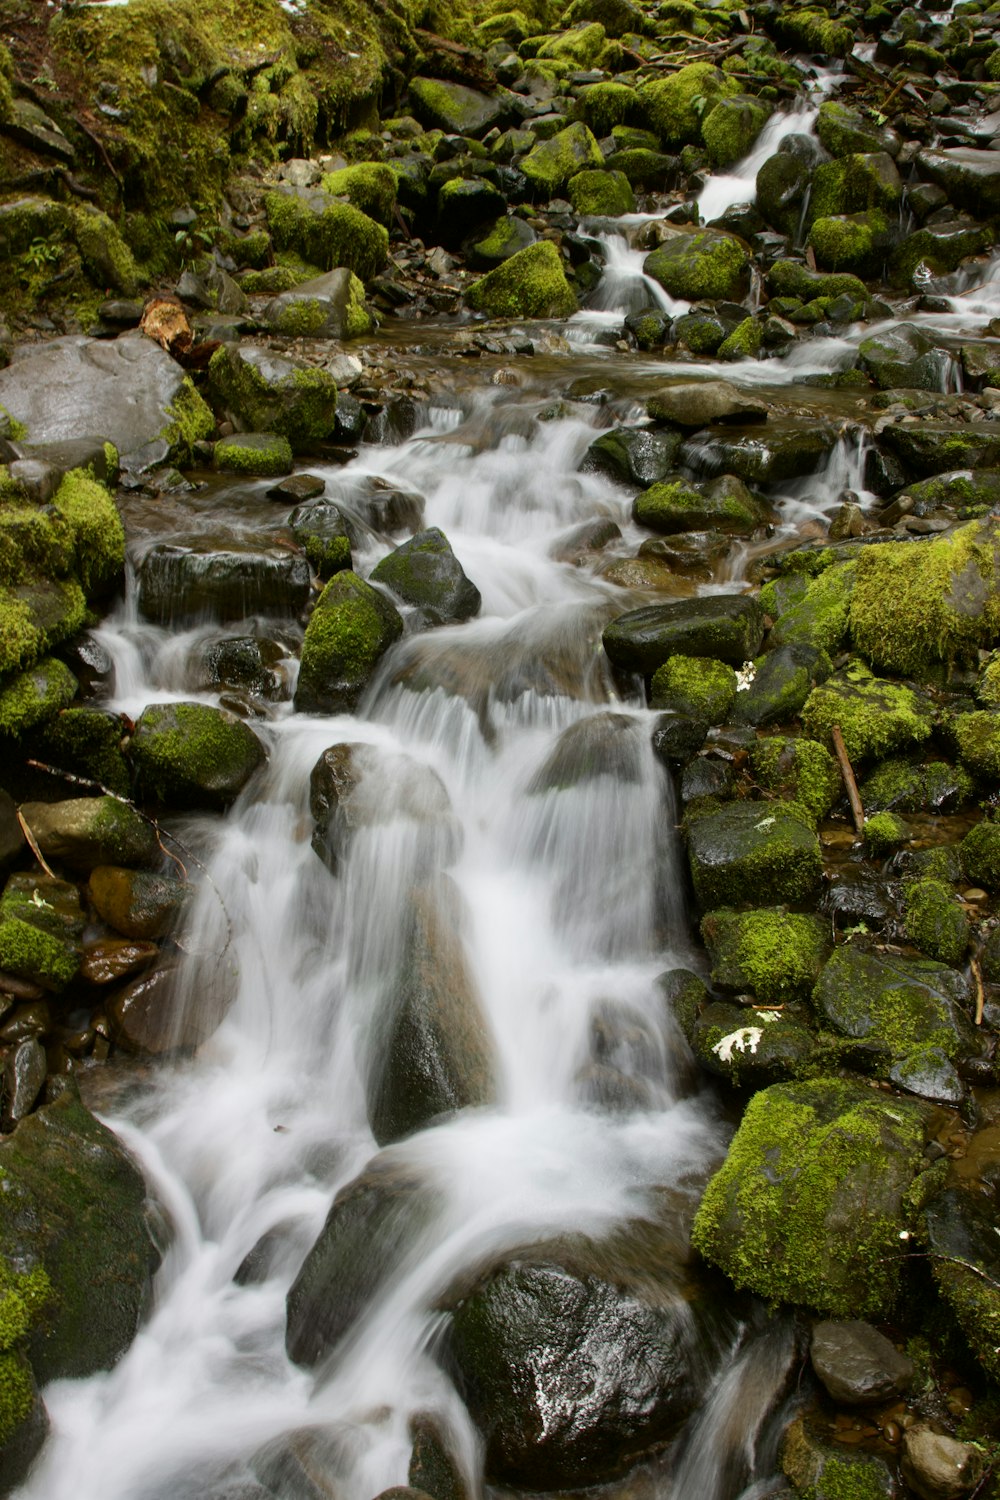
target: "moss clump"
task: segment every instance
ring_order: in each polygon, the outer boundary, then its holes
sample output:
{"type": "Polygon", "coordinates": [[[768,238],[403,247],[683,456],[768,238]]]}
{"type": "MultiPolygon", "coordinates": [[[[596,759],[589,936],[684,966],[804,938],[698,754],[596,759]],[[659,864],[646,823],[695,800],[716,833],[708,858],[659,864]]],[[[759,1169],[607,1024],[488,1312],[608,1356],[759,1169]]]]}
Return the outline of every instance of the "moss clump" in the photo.
{"type": "Polygon", "coordinates": [[[855,647],[877,668],[913,676],[925,671],[932,662],[970,661],[980,647],[990,645],[1000,631],[1000,561],[995,523],[975,521],[947,536],[913,543],[891,543],[863,549],[858,557],[856,583],[851,606],[851,634],[855,647]]]}
{"type": "Polygon", "coordinates": [[[323,190],[334,196],[346,197],[353,206],[380,224],[388,226],[391,222],[396,200],[397,187],[395,175],[387,164],[365,161],[328,174],[322,180],[323,190]]]}
{"type": "Polygon", "coordinates": [[[799,599],[778,614],[771,636],[772,645],[802,644],[812,646],[832,654],[839,650],[847,634],[852,599],[855,586],[857,564],[852,560],[825,568],[801,593],[799,599]]]}
{"type": "Polygon", "coordinates": [[[349,712],[355,710],[365,687],[382,655],[403,632],[403,621],[397,610],[374,588],[351,571],[338,572],[326,586],[309,621],[303,645],[295,702],[297,710],[312,712],[349,712]]]}
{"type": "Polygon", "coordinates": [[[249,295],[264,294],[276,295],[292,289],[299,284],[312,278],[315,273],[315,268],[306,268],[296,269],[288,265],[282,264],[257,271],[245,272],[239,279],[240,288],[249,295]]]}
{"type": "Polygon", "coordinates": [[[895,810],[905,812],[930,811],[954,811],[972,796],[974,789],[972,778],[960,767],[952,767],[944,762],[932,762],[925,765],[917,765],[903,759],[893,758],[882,763],[865,781],[861,789],[863,805],[872,811],[895,810]]]}
{"type": "Polygon", "coordinates": [[[651,707],[680,713],[711,724],[724,724],[735,700],[737,683],[736,674],[731,666],[713,659],[674,655],[655,671],[651,685],[651,707]]]}
{"type": "Polygon", "coordinates": [[[994,893],[1000,892],[1000,824],[984,819],[967,834],[960,846],[960,857],[962,868],[968,880],[994,893]]]}
{"type": "Polygon", "coordinates": [[[65,475],[52,501],[53,507],[70,528],[74,543],[74,569],[88,599],[100,597],[120,582],[123,576],[125,553],[124,528],[115,502],[108,490],[82,470],[77,469],[65,475]]]}
{"type": "Polygon", "coordinates": [[[743,319],[719,347],[718,354],[721,359],[735,360],[755,358],[759,352],[763,341],[763,324],[751,315],[743,319]]]}
{"type": "Polygon", "coordinates": [[[91,708],[81,707],[63,710],[32,739],[30,747],[35,757],[48,764],[95,781],[121,796],[126,796],[130,789],[130,775],[121,747],[124,731],[123,722],[119,716],[91,708]]]}
{"type": "Polygon", "coordinates": [[[75,976],[79,967],[79,956],[61,939],[20,918],[0,916],[0,969],[28,980],[51,992],[60,992],[75,976]]]}
{"type": "Polygon", "coordinates": [[[664,147],[669,149],[698,142],[702,137],[702,121],[721,99],[734,96],[740,92],[740,84],[709,63],[697,61],[682,68],[670,77],[645,84],[639,91],[651,128],[655,131],[664,147]]]}
{"type": "Polygon", "coordinates": [[[833,298],[846,295],[863,303],[867,298],[867,291],[864,284],[858,277],[845,273],[823,273],[810,270],[804,263],[782,258],[773,264],[768,273],[768,285],[773,297],[799,297],[805,304],[822,297],[833,298]]]}
{"type": "Polygon", "coordinates": [[[617,217],[635,211],[635,197],[626,176],[618,171],[587,170],[579,173],[569,181],[567,192],[574,209],[581,217],[617,217]]]}
{"type": "Polygon", "coordinates": [[[909,688],[877,678],[860,662],[853,662],[813,690],[803,707],[802,716],[803,727],[808,737],[830,744],[832,727],[839,724],[849,757],[854,761],[882,758],[896,750],[923,743],[931,733],[932,715],[925,703],[909,688]]]}
{"type": "Polygon", "coordinates": [[[288,439],[293,451],[301,451],[328,437],[334,425],[337,399],[337,386],[327,371],[293,360],[268,359],[262,370],[254,359],[245,356],[236,348],[224,345],[213,355],[209,365],[209,382],[214,398],[226,409],[234,414],[238,424],[256,433],[272,433],[288,439]]]}
{"type": "Polygon", "coordinates": [[[866,212],[847,215],[834,215],[816,219],[809,233],[808,243],[814,250],[817,262],[824,270],[853,272],[861,276],[876,275],[891,241],[891,228],[887,216],[880,209],[866,212]]]}
{"type": "Polygon", "coordinates": [[[48,719],[71,703],[77,692],[77,682],[69,668],[55,658],[49,657],[39,661],[32,667],[8,679],[0,690],[0,736],[17,737],[48,719]]]}
{"type": "Polygon", "coordinates": [[[265,196],[265,209],[272,238],[278,250],[296,250],[311,264],[325,271],[344,266],[366,283],[381,272],[388,257],[388,233],[384,227],[349,203],[332,201],[319,208],[292,192],[274,191],[265,196]]]}
{"type": "Polygon", "coordinates": [[[636,91],[627,85],[616,82],[603,82],[586,87],[578,94],[578,104],[585,122],[599,137],[608,136],[615,126],[633,122],[641,117],[641,104],[636,91]]]}
{"type": "Polygon", "coordinates": [[[777,901],[797,902],[806,898],[817,888],[822,876],[822,858],[810,814],[793,802],[732,803],[700,817],[688,828],[688,853],[695,893],[704,910],[755,903],[764,889],[777,901]]]}
{"type": "Polygon", "coordinates": [[[841,778],[837,762],[823,745],[812,739],[775,737],[759,740],[751,752],[751,762],[754,774],[759,784],[769,792],[804,806],[816,820],[825,817],[841,794],[841,778]]]}
{"type": "Polygon", "coordinates": [[[904,901],[905,913],[904,923],[907,939],[930,958],[956,966],[962,962],[969,943],[969,925],[963,909],[948,886],[934,879],[922,879],[911,883],[906,888],[904,901]]]}
{"type": "Polygon", "coordinates": [[[583,170],[604,168],[604,158],[596,140],[584,122],[575,122],[549,139],[541,141],[520,161],[520,167],[535,192],[551,198],[564,189],[571,179],[583,170]]]}
{"type": "Polygon", "coordinates": [[[128,750],[143,794],[170,806],[222,808],[230,803],[264,759],[264,749],[251,729],[231,714],[201,703],[172,703],[146,708],[139,719],[128,750]]]}
{"type": "Polygon", "coordinates": [[[289,474],[294,466],[291,446],[287,438],[275,433],[256,433],[251,434],[238,434],[231,438],[219,441],[215,446],[213,457],[214,464],[217,469],[246,475],[268,477],[289,474]]]}
{"type": "Polygon", "coordinates": [[[783,908],[769,908],[742,912],[723,910],[710,913],[702,920],[701,933],[712,959],[712,981],[724,989],[750,991],[763,1004],[778,1004],[807,995],[813,988],[826,959],[829,947],[825,924],[816,916],[790,913],[783,908]]]}
{"type": "Polygon", "coordinates": [[[563,318],[571,316],[577,307],[576,299],[566,279],[559,253],[551,241],[539,241],[514,255],[484,276],[468,290],[466,300],[469,307],[492,318],[563,318]]]}
{"type": "Polygon", "coordinates": [[[728,99],[722,99],[704,115],[701,132],[712,166],[719,168],[734,164],[748,153],[771,113],[770,105],[746,94],[728,99]]]}
{"type": "Polygon", "coordinates": [[[746,280],[750,259],[749,248],[733,235],[714,230],[702,230],[692,233],[680,233],[672,237],[646,257],[643,265],[644,273],[658,282],[671,296],[691,301],[705,299],[716,301],[738,297],[746,280]]]}
{"type": "Polygon", "coordinates": [[[192,460],[194,445],[198,442],[210,439],[215,429],[215,421],[210,408],[198,392],[189,377],[185,377],[180,390],[167,410],[168,422],[158,436],[169,445],[169,460],[178,464],[188,464],[192,460]]]}
{"type": "Polygon", "coordinates": [[[36,1400],[35,1384],[30,1365],[22,1354],[15,1352],[0,1353],[0,1451],[14,1437],[18,1429],[30,1416],[36,1400]]]}
{"type": "Polygon", "coordinates": [[[694,1222],[693,1246],[741,1287],[748,1287],[771,1302],[795,1302],[837,1317],[883,1317],[889,1313],[897,1293],[903,1252],[898,1234],[904,1226],[903,1199],[921,1162],[923,1135],[920,1109],[901,1100],[888,1100],[862,1085],[827,1078],[805,1083],[775,1085],[754,1096],[723,1166],[708,1186],[694,1222]]]}
{"type": "Polygon", "coordinates": [[[910,838],[910,829],[904,820],[896,814],[888,811],[883,811],[866,818],[863,830],[863,837],[866,851],[871,857],[884,858],[910,838]]]}
{"type": "Polygon", "coordinates": [[[838,57],[849,57],[854,45],[855,35],[852,27],[834,20],[823,10],[810,8],[780,12],[775,22],[776,35],[786,44],[798,50],[838,57]]]}

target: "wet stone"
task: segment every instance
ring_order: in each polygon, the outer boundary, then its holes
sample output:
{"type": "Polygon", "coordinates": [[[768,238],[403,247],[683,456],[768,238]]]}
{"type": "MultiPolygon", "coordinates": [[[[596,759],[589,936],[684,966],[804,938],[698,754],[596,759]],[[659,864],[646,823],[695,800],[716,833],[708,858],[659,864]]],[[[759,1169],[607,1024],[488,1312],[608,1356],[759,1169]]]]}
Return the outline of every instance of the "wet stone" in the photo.
{"type": "Polygon", "coordinates": [[[310,596],[310,577],[307,559],[285,548],[249,547],[240,550],[180,546],[162,542],[153,546],[140,563],[138,583],[140,613],[153,622],[164,625],[192,624],[200,620],[237,620],[259,614],[297,616],[310,596]]]}
{"type": "Polygon", "coordinates": [[[45,1049],[36,1038],[28,1038],[16,1045],[8,1055],[3,1072],[3,1115],[8,1124],[15,1124],[32,1110],[43,1088],[47,1073],[47,1063],[45,1049]]]}
{"type": "Polygon", "coordinates": [[[891,1342],[868,1323],[855,1320],[842,1322],[826,1321],[813,1326],[810,1354],[814,1370],[833,1400],[849,1405],[874,1405],[905,1393],[912,1383],[915,1371],[911,1359],[899,1352],[891,1342]]]}
{"type": "Polygon", "coordinates": [[[281,480],[267,490],[267,497],[272,500],[290,505],[296,505],[316,498],[324,494],[326,485],[325,480],[317,476],[306,474],[292,474],[281,480]]]}
{"type": "Polygon", "coordinates": [[[715,595],[702,598],[646,607],[622,614],[605,629],[603,639],[606,652],[615,667],[649,676],[672,655],[707,656],[738,666],[755,655],[763,639],[764,627],[763,611],[757,599],[741,595],[715,595]]]}
{"type": "Polygon", "coordinates": [[[109,939],[87,944],[84,948],[80,972],[81,978],[94,985],[103,986],[124,978],[146,967],[158,957],[159,949],[155,943],[136,941],[109,939]]]}
{"type": "Polygon", "coordinates": [[[173,876],[104,865],[90,871],[88,886],[91,902],[100,918],[122,936],[140,941],[162,938],[174,927],[190,895],[191,888],[184,882],[173,876]]]}

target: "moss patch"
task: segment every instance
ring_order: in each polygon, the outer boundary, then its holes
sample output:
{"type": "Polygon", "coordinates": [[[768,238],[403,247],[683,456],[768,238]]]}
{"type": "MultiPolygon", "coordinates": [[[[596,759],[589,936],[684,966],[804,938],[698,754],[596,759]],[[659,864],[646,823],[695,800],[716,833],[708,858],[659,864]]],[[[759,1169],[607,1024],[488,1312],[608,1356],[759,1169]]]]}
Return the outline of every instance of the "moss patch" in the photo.
{"type": "Polygon", "coordinates": [[[467,293],[466,300],[469,307],[492,318],[566,318],[577,310],[576,299],[566,279],[559,253],[551,241],[539,241],[514,255],[481,278],[467,293]]]}
{"type": "Polygon", "coordinates": [[[701,923],[701,933],[712,959],[712,982],[725,989],[750,991],[760,1002],[778,1004],[807,995],[814,986],[829,950],[826,925],[820,918],[811,915],[790,913],[781,907],[741,912],[725,910],[708,913],[701,923]]]}
{"type": "Polygon", "coordinates": [[[877,678],[860,662],[853,662],[812,691],[802,710],[803,727],[808,736],[828,745],[832,743],[831,731],[834,725],[840,726],[848,754],[853,761],[883,757],[899,749],[923,743],[931,734],[932,714],[927,705],[909,688],[877,678]]]}
{"type": "Polygon", "coordinates": [[[724,724],[736,697],[737,675],[731,666],[714,659],[674,655],[657,670],[652,677],[650,707],[681,713],[710,724],[724,724]]]}
{"type": "Polygon", "coordinates": [[[806,808],[816,820],[826,816],[841,795],[842,781],[837,763],[826,747],[812,739],[775,737],[760,740],[752,749],[751,762],[755,776],[761,786],[771,793],[793,801],[806,808]]]}

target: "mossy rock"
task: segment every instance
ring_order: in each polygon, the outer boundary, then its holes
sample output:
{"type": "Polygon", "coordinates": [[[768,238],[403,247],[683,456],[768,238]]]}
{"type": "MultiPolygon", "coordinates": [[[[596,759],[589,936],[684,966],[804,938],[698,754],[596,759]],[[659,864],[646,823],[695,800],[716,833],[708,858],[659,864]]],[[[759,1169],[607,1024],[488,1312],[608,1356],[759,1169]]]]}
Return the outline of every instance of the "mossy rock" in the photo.
{"type": "MultiPolygon", "coordinates": [[[[635,89],[621,82],[607,81],[581,88],[577,96],[578,107],[586,124],[601,138],[610,134],[615,126],[635,123],[642,118],[642,108],[639,97],[635,89]]],[[[656,147],[655,138],[648,143],[656,147]]]]}
{"type": "Polygon", "coordinates": [[[783,908],[769,908],[740,912],[724,909],[708,913],[702,920],[700,931],[712,961],[712,982],[725,990],[748,991],[761,1003],[780,1005],[790,1000],[806,998],[812,990],[829,953],[828,926],[821,918],[812,915],[790,913],[783,908]]]}
{"type": "Polygon", "coordinates": [[[792,10],[781,10],[775,19],[774,30],[779,40],[796,50],[838,57],[849,57],[854,45],[855,33],[851,26],[833,19],[822,8],[807,8],[792,10]]]}
{"type": "MultiPolygon", "coordinates": [[[[15,1349],[0,1353],[0,1469],[3,1473],[5,1486],[16,1488],[26,1477],[47,1436],[49,1425],[47,1412],[38,1391],[31,1366],[24,1354],[15,1349]]],[[[0,1303],[0,1309],[6,1310],[10,1293],[0,1303]]]]}
{"type": "Polygon", "coordinates": [[[820,142],[832,156],[838,158],[857,153],[886,152],[894,158],[900,153],[901,141],[896,132],[889,127],[877,124],[861,113],[836,100],[824,100],[820,106],[816,129],[820,142]]]}
{"type": "Polygon", "coordinates": [[[867,337],[860,342],[858,349],[860,365],[881,390],[899,388],[939,391],[948,369],[948,355],[933,347],[923,330],[912,324],[902,323],[867,337]]]}
{"type": "Polygon", "coordinates": [[[468,289],[466,300],[469,307],[491,318],[506,319],[529,318],[567,318],[577,309],[576,298],[567,281],[559,253],[551,241],[539,241],[516,253],[468,289]]]}
{"type": "Polygon", "coordinates": [[[808,223],[812,225],[816,220],[834,215],[855,214],[877,209],[889,214],[897,210],[902,197],[902,181],[892,158],[885,152],[855,154],[829,162],[823,162],[814,170],[807,214],[808,223]]]}
{"type": "Polygon", "coordinates": [[[217,469],[253,477],[274,477],[291,473],[293,466],[292,448],[287,438],[276,433],[257,432],[237,435],[216,442],[212,460],[217,469]]]}
{"type": "Polygon", "coordinates": [[[906,1227],[905,1198],[922,1163],[923,1136],[922,1111],[911,1103],[881,1096],[862,1084],[834,1079],[775,1085],[754,1096],[722,1166],[707,1188],[696,1216],[693,1234],[694,1247],[739,1286],[749,1288],[771,1302],[792,1302],[835,1317],[887,1317],[896,1301],[905,1250],[899,1234],[906,1227]]]}
{"type": "Polygon", "coordinates": [[[825,273],[814,271],[801,262],[783,258],[775,262],[767,273],[768,287],[773,297],[800,297],[805,303],[821,297],[834,298],[844,295],[865,302],[867,298],[867,291],[863,281],[847,273],[825,273]]]}
{"type": "Polygon", "coordinates": [[[513,216],[499,218],[486,235],[470,244],[466,252],[469,265],[474,270],[489,271],[504,263],[522,250],[535,243],[538,238],[537,232],[523,220],[513,216]]]}
{"type": "Polygon", "coordinates": [[[751,763],[755,778],[765,790],[804,807],[817,821],[826,816],[842,794],[842,780],[837,762],[827,749],[817,741],[802,737],[787,738],[776,736],[760,740],[751,750],[751,763]]]}
{"type": "Polygon", "coordinates": [[[1000,1378],[1000,1258],[997,1253],[995,1204],[988,1197],[965,1187],[948,1187],[929,1202],[924,1211],[923,1236],[935,1281],[981,1365],[995,1380],[1000,1378]]]}
{"type": "Polygon", "coordinates": [[[338,572],[326,586],[309,621],[303,646],[294,706],[301,712],[330,713],[354,711],[381,657],[403,633],[403,621],[398,612],[380,592],[351,571],[338,572]]]}
{"type": "Polygon", "coordinates": [[[852,662],[812,691],[802,711],[803,728],[808,736],[828,745],[832,742],[831,732],[834,725],[840,725],[848,755],[853,761],[883,758],[895,751],[922,744],[930,736],[933,719],[932,710],[911,688],[875,677],[861,662],[852,662]]]}
{"type": "Polygon", "coordinates": [[[602,639],[607,656],[617,668],[650,676],[673,655],[680,654],[701,657],[712,657],[739,667],[759,649],[764,634],[764,616],[758,600],[747,595],[715,595],[640,608],[621,614],[605,628],[602,639]]]}
{"type": "Polygon", "coordinates": [[[725,724],[736,695],[736,673],[728,664],[708,658],[679,655],[673,656],[654,672],[651,685],[650,706],[655,709],[672,711],[713,724],[725,724]]]}
{"type": "Polygon", "coordinates": [[[75,676],[65,664],[53,657],[45,657],[30,668],[5,679],[0,687],[0,740],[16,738],[44,723],[70,704],[76,696],[78,686],[75,676]]]}
{"type": "Polygon", "coordinates": [[[505,107],[501,100],[457,82],[418,76],[410,79],[409,92],[416,116],[426,126],[442,130],[449,134],[479,138],[502,120],[505,107]]]}
{"type": "Polygon", "coordinates": [[[77,886],[51,877],[14,874],[9,879],[0,900],[0,968],[38,985],[48,993],[60,993],[76,977],[81,961],[80,941],[85,927],[77,886]]]}
{"type": "Polygon", "coordinates": [[[883,810],[865,818],[862,834],[866,854],[872,859],[885,859],[910,840],[911,836],[910,827],[902,817],[895,813],[883,810]]]}
{"type": "Polygon", "coordinates": [[[365,303],[364,286],[354,272],[346,268],[338,268],[281,291],[267,304],[261,315],[261,322],[273,332],[289,337],[344,340],[364,336],[373,330],[375,322],[365,303]]]}
{"type": "Polygon", "coordinates": [[[778,1010],[717,1000],[705,1006],[692,1025],[689,1040],[696,1061],[703,1070],[744,1091],[754,1091],[785,1078],[799,1076],[808,1068],[816,1049],[816,1040],[808,1025],[804,1008],[790,1005],[778,1010]]]}
{"type": "Polygon", "coordinates": [[[101,919],[122,936],[142,941],[156,940],[166,936],[176,925],[192,893],[192,887],[173,876],[115,866],[100,866],[91,870],[88,883],[88,892],[95,911],[101,919]]]}
{"type": "MultiPolygon", "coordinates": [[[[31,667],[56,646],[83,628],[86,616],[86,600],[80,585],[71,579],[46,579],[30,569],[16,584],[0,587],[0,704],[11,680],[7,675],[31,667]]],[[[10,733],[20,732],[12,718],[10,733]]],[[[0,707],[0,733],[3,733],[3,711],[0,707]]]]}
{"type": "Polygon", "coordinates": [[[581,466],[585,471],[598,471],[620,483],[645,487],[664,480],[676,463],[682,439],[680,433],[670,430],[658,432],[646,427],[617,427],[599,435],[588,448],[581,466]]]}
{"type": "Polygon", "coordinates": [[[215,400],[234,415],[239,426],[256,433],[274,434],[289,441],[294,452],[300,451],[330,437],[334,426],[337,398],[336,384],[328,372],[291,357],[278,355],[261,345],[244,344],[238,347],[223,345],[213,354],[209,364],[209,383],[215,400]]]}
{"type": "Polygon", "coordinates": [[[817,264],[824,271],[847,271],[862,277],[871,277],[879,274],[898,233],[883,210],[874,209],[852,214],[826,216],[815,220],[810,230],[807,242],[814,251],[817,264]]]}
{"type": "Polygon", "coordinates": [[[742,685],[738,694],[733,716],[735,722],[760,727],[788,722],[798,714],[813,688],[828,677],[833,668],[825,650],[808,644],[794,643],[775,647],[753,662],[753,679],[742,685]]]}
{"type": "Polygon", "coordinates": [[[659,79],[643,85],[640,93],[649,123],[667,150],[702,140],[702,123],[719,101],[740,94],[740,84],[709,63],[697,62],[683,67],[668,78],[659,79]]]}
{"type": "Polygon", "coordinates": [[[917,677],[935,662],[971,661],[979,649],[992,645],[1000,632],[1000,533],[996,519],[972,522],[949,535],[915,543],[886,544],[860,550],[851,609],[851,636],[856,649],[878,669],[917,677]]]}
{"type": "Polygon", "coordinates": [[[346,197],[351,204],[376,222],[386,226],[391,225],[397,190],[396,177],[388,165],[380,162],[362,162],[328,173],[322,180],[323,189],[334,197],[346,197]]]}
{"type": "Polygon", "coordinates": [[[432,528],[416,535],[379,562],[370,574],[372,581],[389,588],[404,604],[412,606],[423,623],[434,625],[454,624],[469,619],[479,612],[481,597],[478,589],[468,578],[445,536],[438,528],[432,528]]]}
{"type": "Polygon", "coordinates": [[[836,1442],[822,1441],[811,1429],[804,1418],[798,1417],[789,1427],[783,1436],[780,1453],[782,1470],[795,1487],[795,1494],[811,1500],[894,1500],[898,1490],[894,1477],[885,1461],[873,1455],[853,1452],[836,1442]]]}
{"type": "Polygon", "coordinates": [[[369,281],[383,269],[388,257],[388,233],[384,227],[350,204],[332,200],[327,193],[276,189],[265,196],[265,206],[269,229],[277,251],[296,251],[308,263],[326,272],[342,266],[353,272],[363,282],[369,281]]]}
{"type": "Polygon", "coordinates": [[[655,484],[637,496],[633,504],[633,517],[637,523],[661,534],[670,534],[701,530],[716,530],[735,535],[751,533],[767,519],[767,510],[734,475],[724,475],[699,487],[677,474],[655,484]]]}
{"type": "Polygon", "coordinates": [[[643,264],[644,273],[658,282],[671,296],[688,300],[738,300],[747,287],[750,250],[742,240],[726,232],[708,229],[674,235],[646,257],[643,264]]]}
{"type": "Polygon", "coordinates": [[[1000,893],[1000,825],[984,818],[965,836],[960,846],[961,865],[967,879],[974,884],[984,887],[992,893],[1000,893]]]}
{"type": "Polygon", "coordinates": [[[764,101],[749,95],[738,95],[722,99],[704,114],[701,125],[701,135],[708,152],[709,159],[714,167],[721,168],[734,164],[747,155],[771,114],[771,107],[764,101]]]}
{"type": "MultiPolygon", "coordinates": [[[[118,715],[87,707],[74,707],[62,711],[26,742],[25,748],[33,759],[97,782],[119,796],[127,796],[130,789],[130,774],[121,746],[125,731],[123,719],[118,715]]],[[[54,782],[47,775],[41,784],[50,793],[54,782]]]]}
{"type": "Polygon", "coordinates": [[[741,321],[726,338],[717,350],[719,358],[727,360],[741,360],[757,357],[763,344],[763,323],[751,314],[741,321]]]}
{"type": "MultiPolygon", "coordinates": [[[[772,644],[778,646],[806,646],[834,654],[841,648],[847,636],[852,601],[856,582],[856,561],[848,560],[825,569],[802,589],[800,597],[777,614],[770,638],[772,644]]],[[[766,598],[764,607],[770,607],[771,599],[766,598]]]]}
{"type": "Polygon", "coordinates": [[[805,160],[791,152],[779,151],[764,162],[758,171],[755,184],[757,208],[769,225],[790,237],[798,234],[811,178],[811,168],[805,160]]]}
{"type": "Polygon", "coordinates": [[[906,885],[904,897],[904,927],[908,940],[929,958],[950,965],[962,964],[969,942],[969,923],[962,906],[951,889],[941,881],[927,878],[906,885]]]}
{"type": "Polygon", "coordinates": [[[541,141],[522,159],[519,165],[533,190],[539,195],[553,197],[566,188],[571,179],[584,170],[604,169],[604,157],[592,133],[583,122],[578,121],[568,126],[549,139],[541,141]]]}
{"type": "Polygon", "coordinates": [[[0,1222],[0,1262],[31,1272],[47,1293],[27,1337],[26,1350],[38,1381],[84,1377],[114,1365],[131,1343],[145,1309],[157,1258],[146,1221],[146,1192],[142,1174],[113,1134],[82,1106],[75,1085],[67,1081],[55,1100],[24,1119],[0,1145],[0,1166],[4,1187],[4,1214],[0,1222]]]}
{"type": "Polygon", "coordinates": [[[578,173],[570,179],[567,188],[568,197],[576,213],[582,217],[605,217],[616,218],[635,211],[635,196],[627,177],[622,172],[590,169],[578,173]]]}
{"type": "Polygon", "coordinates": [[[21,814],[47,860],[85,873],[99,864],[142,865],[153,863],[159,849],[157,837],[149,822],[127,803],[115,797],[102,795],[71,798],[55,802],[26,802],[21,805],[21,814]]]}
{"type": "Polygon", "coordinates": [[[321,580],[326,581],[338,572],[351,569],[352,561],[350,534],[343,513],[330,501],[321,500],[295,508],[289,518],[289,524],[297,541],[304,549],[311,568],[321,580]]]}
{"type": "Polygon", "coordinates": [[[887,811],[948,813],[956,811],[972,797],[975,789],[973,780],[965,770],[940,761],[918,764],[899,758],[891,758],[878,766],[865,780],[860,788],[863,805],[870,811],[887,811]]]}
{"type": "Polygon", "coordinates": [[[170,807],[223,809],[235,799],[265,758],[264,747],[251,729],[234,715],[209,705],[194,702],[161,704],[146,708],[137,720],[128,753],[134,767],[137,783],[144,796],[170,807]]]}
{"type": "Polygon", "coordinates": [[[765,889],[775,901],[799,902],[817,890],[822,874],[822,858],[809,813],[792,802],[734,802],[697,818],[688,828],[688,856],[695,893],[704,910],[753,904],[765,889]]]}
{"type": "Polygon", "coordinates": [[[51,502],[53,509],[67,525],[73,541],[73,572],[80,583],[88,600],[100,598],[122,582],[124,577],[125,539],[123,524],[113,497],[107,488],[84,470],[74,469],[64,476],[51,502]]]}

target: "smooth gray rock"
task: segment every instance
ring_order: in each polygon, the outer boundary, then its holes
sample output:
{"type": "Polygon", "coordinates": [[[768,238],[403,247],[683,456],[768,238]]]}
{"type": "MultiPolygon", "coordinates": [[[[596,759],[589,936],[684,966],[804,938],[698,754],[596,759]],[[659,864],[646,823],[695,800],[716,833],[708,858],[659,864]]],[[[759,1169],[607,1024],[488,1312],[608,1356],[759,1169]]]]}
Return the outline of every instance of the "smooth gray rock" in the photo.
{"type": "Polygon", "coordinates": [[[868,1323],[858,1320],[820,1322],[813,1329],[810,1354],[814,1370],[832,1399],[848,1405],[876,1404],[908,1390],[914,1377],[913,1361],[898,1351],[891,1342],[868,1323]]]}

